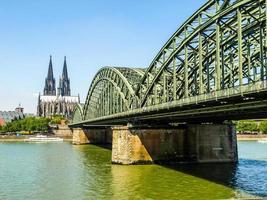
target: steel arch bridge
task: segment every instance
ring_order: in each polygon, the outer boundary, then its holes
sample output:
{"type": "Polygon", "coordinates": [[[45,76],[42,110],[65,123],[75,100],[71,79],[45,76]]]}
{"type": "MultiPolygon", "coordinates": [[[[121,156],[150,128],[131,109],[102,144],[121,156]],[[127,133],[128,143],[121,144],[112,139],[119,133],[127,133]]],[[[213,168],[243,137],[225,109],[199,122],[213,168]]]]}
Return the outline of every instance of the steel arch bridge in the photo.
{"type": "Polygon", "coordinates": [[[147,69],[136,68],[104,67],[97,73],[90,87],[83,109],[76,109],[72,125],[89,124],[118,124],[131,122],[136,123],[145,121],[149,123],[169,122],[197,120],[202,121],[233,119],[240,119],[254,117],[266,117],[267,103],[267,57],[266,53],[267,45],[267,8],[266,10],[267,0],[210,0],[196,12],[176,31],[162,48],[151,63],[147,69]]]}

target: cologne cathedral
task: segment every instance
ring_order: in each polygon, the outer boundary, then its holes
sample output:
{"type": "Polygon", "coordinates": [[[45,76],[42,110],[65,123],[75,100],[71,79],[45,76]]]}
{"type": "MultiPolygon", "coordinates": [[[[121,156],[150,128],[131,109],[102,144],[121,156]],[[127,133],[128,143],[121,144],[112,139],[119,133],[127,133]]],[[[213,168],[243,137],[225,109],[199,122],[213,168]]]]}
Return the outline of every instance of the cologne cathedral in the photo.
{"type": "Polygon", "coordinates": [[[47,77],[46,76],[44,89],[43,91],[43,95],[39,94],[38,100],[37,115],[39,116],[46,117],[50,117],[54,115],[59,115],[63,116],[67,118],[71,118],[72,115],[76,105],[81,102],[80,101],[79,95],[77,96],[71,96],[70,81],[68,75],[66,57],[64,58],[63,71],[61,76],[59,80],[59,84],[56,92],[56,82],[53,73],[52,57],[50,55],[50,58],[47,77]]]}

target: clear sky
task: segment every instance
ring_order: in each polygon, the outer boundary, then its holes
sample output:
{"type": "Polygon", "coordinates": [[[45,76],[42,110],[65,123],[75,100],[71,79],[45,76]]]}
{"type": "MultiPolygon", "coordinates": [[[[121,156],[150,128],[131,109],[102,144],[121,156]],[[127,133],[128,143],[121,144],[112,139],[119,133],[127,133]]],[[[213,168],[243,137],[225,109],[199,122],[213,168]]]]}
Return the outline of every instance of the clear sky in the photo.
{"type": "Polygon", "coordinates": [[[192,15],[200,6],[204,4],[207,0],[126,0],[20,0],[1,1],[0,14],[0,110],[13,110],[20,102],[27,112],[36,113],[37,99],[38,93],[43,91],[44,83],[48,68],[49,54],[53,56],[54,75],[58,84],[59,77],[62,72],[64,55],[67,56],[68,69],[71,82],[72,95],[80,93],[81,99],[84,100],[93,77],[101,67],[110,65],[114,66],[147,67],[164,44],[186,19],[192,15]]]}

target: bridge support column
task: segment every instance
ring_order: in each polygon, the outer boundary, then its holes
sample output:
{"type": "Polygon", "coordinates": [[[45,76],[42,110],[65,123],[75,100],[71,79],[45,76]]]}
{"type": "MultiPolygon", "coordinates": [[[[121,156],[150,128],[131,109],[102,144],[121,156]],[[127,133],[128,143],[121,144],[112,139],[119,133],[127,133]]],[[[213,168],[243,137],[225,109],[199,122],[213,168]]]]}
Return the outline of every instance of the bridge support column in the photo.
{"type": "Polygon", "coordinates": [[[135,128],[121,127],[113,128],[112,155],[112,163],[117,164],[152,164],[152,163],[168,161],[168,162],[173,161],[179,160],[183,158],[183,139],[185,131],[183,129],[173,128],[135,128]]]}
{"type": "Polygon", "coordinates": [[[188,140],[191,145],[189,147],[192,153],[196,154],[196,161],[201,163],[210,162],[238,162],[237,143],[236,131],[234,125],[216,124],[204,124],[202,125],[189,125],[187,129],[188,140]]]}
{"type": "Polygon", "coordinates": [[[90,144],[89,143],[89,141],[86,135],[85,134],[84,130],[81,128],[73,128],[72,130],[73,134],[72,132],[73,136],[73,141],[72,141],[74,145],[90,144]]]}
{"type": "Polygon", "coordinates": [[[139,128],[119,127],[113,128],[112,155],[112,163],[119,164],[140,164],[163,163],[195,162],[201,163],[206,162],[237,162],[237,146],[235,130],[233,126],[229,125],[219,125],[209,124],[207,125],[189,125],[186,127],[181,129],[169,127],[163,128],[139,128]]]}
{"type": "Polygon", "coordinates": [[[73,143],[74,145],[91,144],[111,144],[112,140],[112,133],[110,128],[73,128],[73,143]]]}

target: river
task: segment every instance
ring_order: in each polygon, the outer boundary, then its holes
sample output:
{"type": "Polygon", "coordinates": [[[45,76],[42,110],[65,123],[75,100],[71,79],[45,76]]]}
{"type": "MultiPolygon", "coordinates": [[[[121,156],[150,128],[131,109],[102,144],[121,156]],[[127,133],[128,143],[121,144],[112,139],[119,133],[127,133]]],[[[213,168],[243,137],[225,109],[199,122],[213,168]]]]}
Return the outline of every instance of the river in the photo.
{"type": "Polygon", "coordinates": [[[0,200],[17,200],[21,199],[46,200],[70,200],[105,199],[145,199],[149,200],[156,199],[203,200],[214,199],[219,199],[262,198],[267,197],[267,144],[252,142],[242,142],[238,143],[239,151],[239,164],[235,165],[223,164],[188,165],[170,166],[151,165],[141,166],[127,166],[111,165],[111,151],[107,148],[100,147],[92,145],[78,146],[73,146],[69,143],[53,144],[2,143],[0,143],[0,200]]]}

